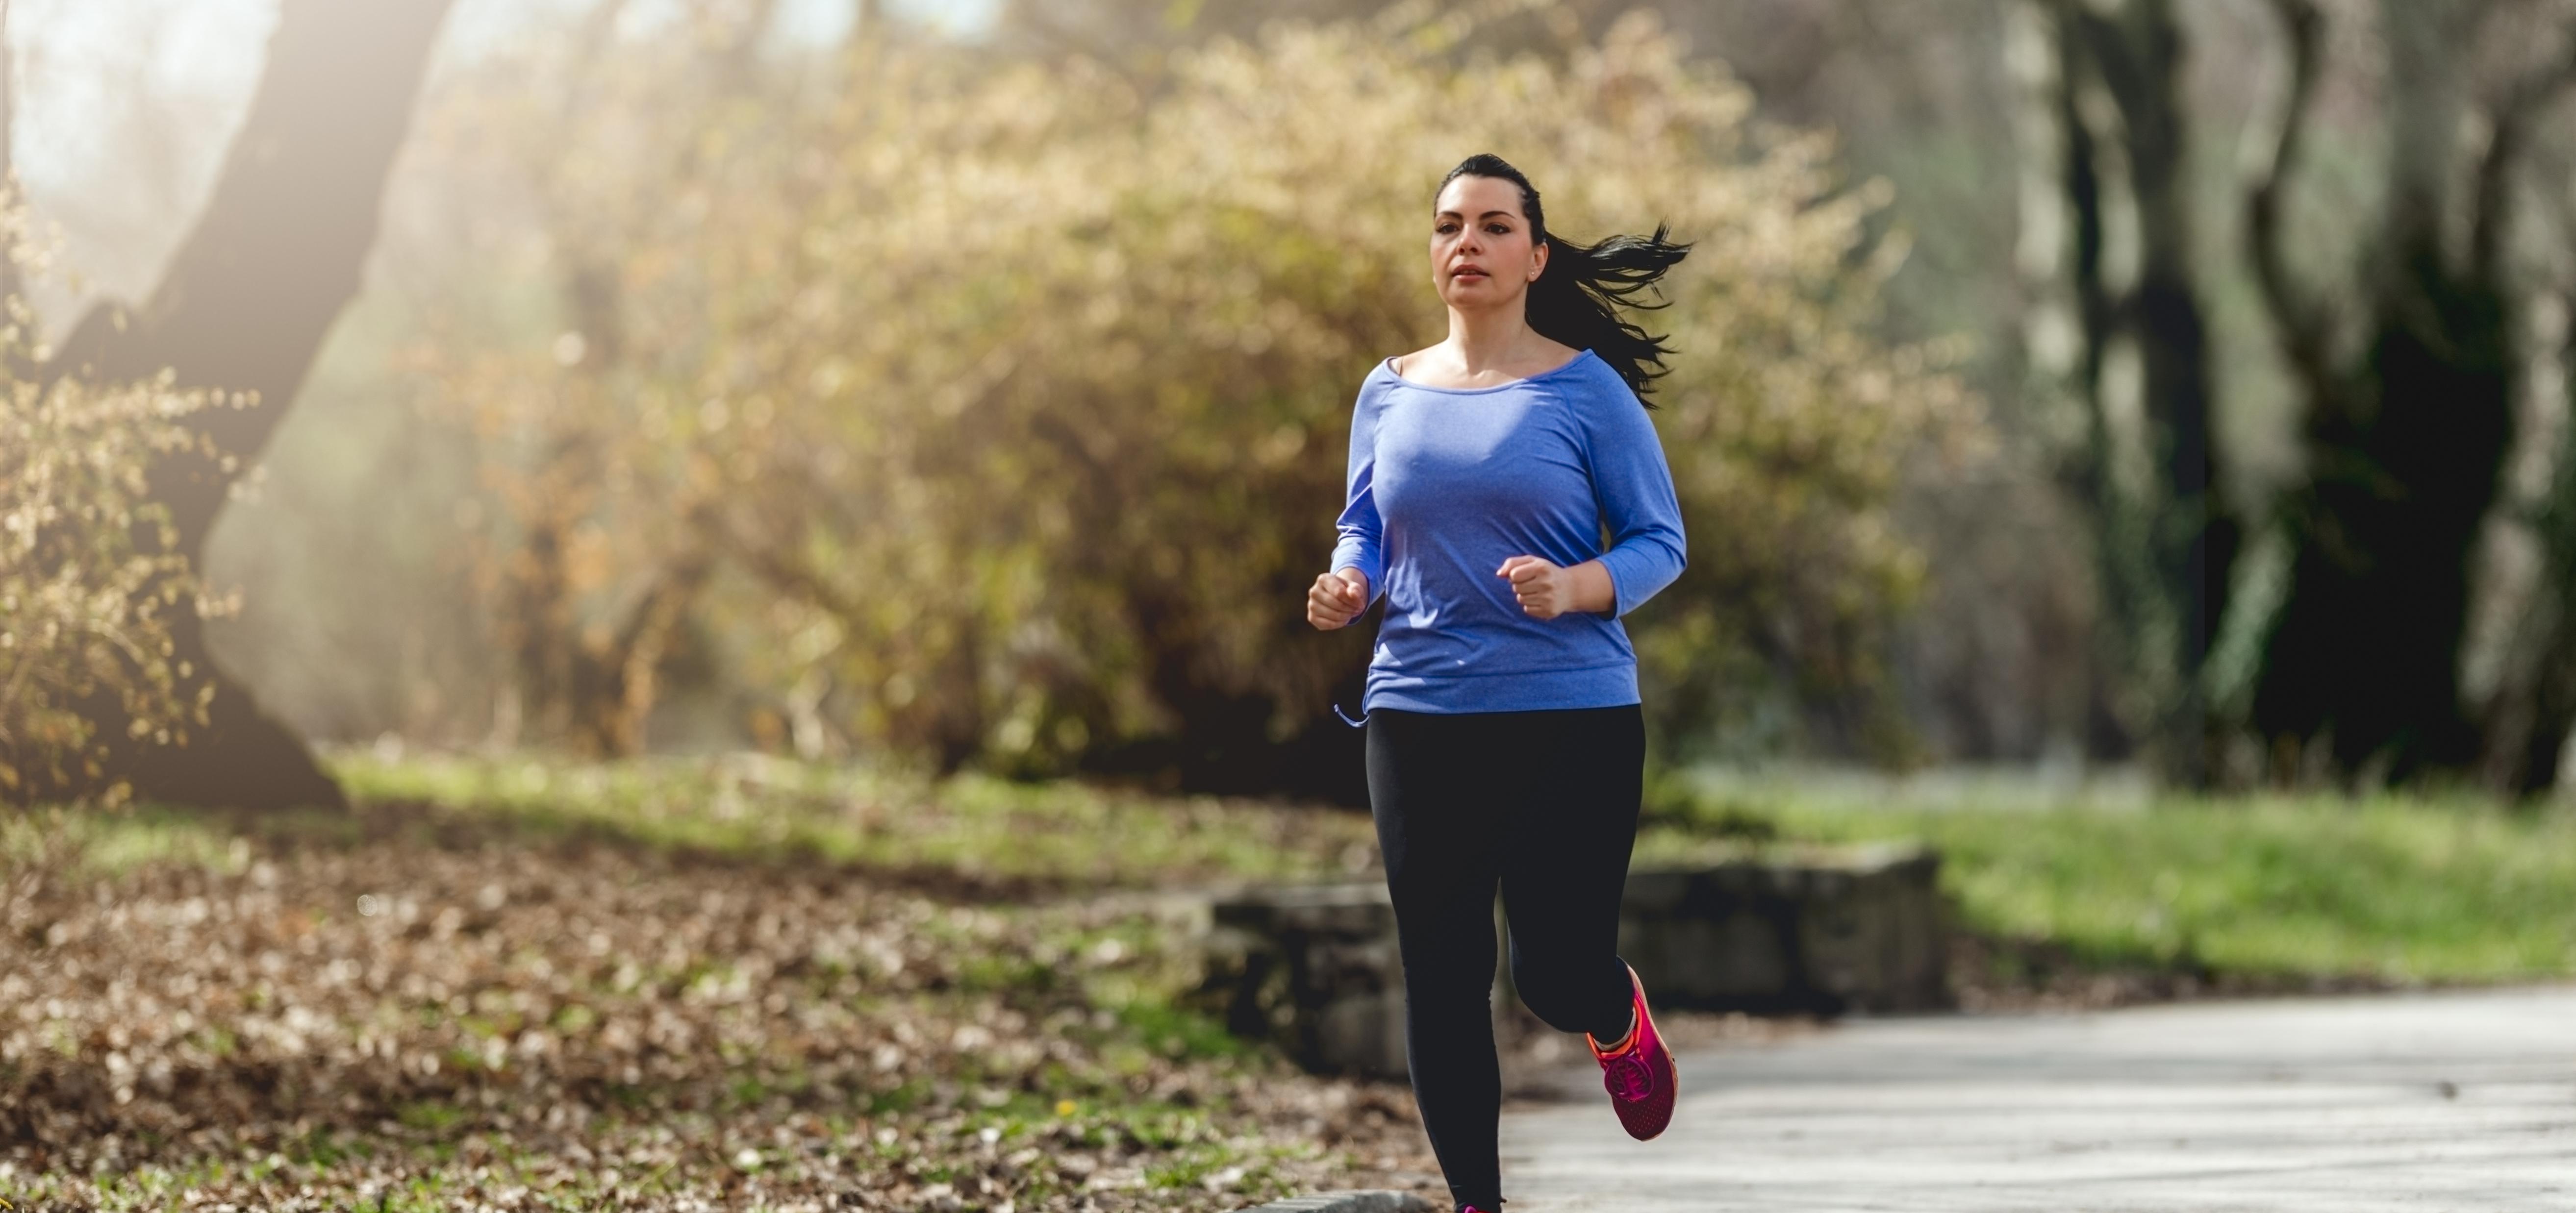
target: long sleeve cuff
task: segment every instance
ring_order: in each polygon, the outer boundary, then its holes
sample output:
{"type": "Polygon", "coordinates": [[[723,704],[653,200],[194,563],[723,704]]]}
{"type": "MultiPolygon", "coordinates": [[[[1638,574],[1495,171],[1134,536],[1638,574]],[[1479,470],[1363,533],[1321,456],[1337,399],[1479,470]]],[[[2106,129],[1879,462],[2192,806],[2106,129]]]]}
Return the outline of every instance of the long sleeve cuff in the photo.
{"type": "Polygon", "coordinates": [[[1336,572],[1345,568],[1355,568],[1368,580],[1369,600],[1363,604],[1363,612],[1382,595],[1384,578],[1382,560],[1378,551],[1361,536],[1351,535],[1345,537],[1335,550],[1330,565],[1330,570],[1336,572]]]}
{"type": "Polygon", "coordinates": [[[1612,581],[1614,596],[1614,617],[1622,617],[1676,580],[1685,565],[1682,554],[1659,534],[1641,534],[1615,546],[1600,558],[1612,581]]]}

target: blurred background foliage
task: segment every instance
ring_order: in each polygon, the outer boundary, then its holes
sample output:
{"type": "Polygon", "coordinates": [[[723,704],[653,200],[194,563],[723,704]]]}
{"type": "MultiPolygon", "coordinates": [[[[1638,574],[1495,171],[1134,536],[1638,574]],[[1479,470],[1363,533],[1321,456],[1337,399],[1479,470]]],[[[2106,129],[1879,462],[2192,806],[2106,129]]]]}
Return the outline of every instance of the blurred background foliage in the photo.
{"type": "MultiPolygon", "coordinates": [[[[1329,550],[1351,396],[1372,362],[1440,337],[1419,231],[1431,183],[1468,152],[1495,150],[1531,171],[1565,230],[1583,239],[1666,221],[1695,246],[1650,322],[1679,348],[1655,413],[1694,540],[1689,572],[1633,617],[1658,762],[2138,763],[2181,785],[2456,780],[2521,794],[2550,789],[2576,707],[2567,385],[2575,7],[2558,0],[1752,0],[1739,4],[1096,0],[963,6],[744,0],[677,6],[611,0],[513,9],[467,2],[450,15],[398,146],[357,294],[258,455],[270,476],[192,553],[245,607],[206,630],[219,664],[301,737],[628,754],[718,747],[1356,799],[1359,740],[1328,708],[1355,704],[1372,624],[1320,635],[1301,622],[1301,592],[1329,550]]],[[[15,37],[28,126],[94,132],[102,152],[24,164],[31,199],[110,295],[139,296],[199,200],[224,132],[168,103],[174,84],[68,116],[66,42],[15,37]],[[167,188],[122,190],[106,167],[132,160],[167,188]]],[[[29,287],[42,315],[67,321],[81,290],[29,287]]],[[[151,78],[151,47],[92,53],[151,78]]],[[[303,5],[280,8],[270,79],[303,5]]],[[[31,4],[12,33],[71,19],[31,4]]]]}
{"type": "Polygon", "coordinates": [[[1641,15],[1558,61],[1463,67],[1440,25],[1292,26],[1185,47],[1145,74],[1085,59],[1032,57],[995,69],[986,51],[858,38],[791,73],[728,73],[747,30],[717,22],[609,42],[596,16],[504,57],[425,113],[422,152],[447,188],[497,191],[530,216],[452,260],[427,337],[404,348],[425,418],[457,433],[481,476],[472,579],[524,735],[622,754],[645,749],[664,670],[697,670],[768,743],[814,755],[860,749],[1024,772],[1119,771],[1242,788],[1293,783],[1351,744],[1327,700],[1355,700],[1368,629],[1320,637],[1302,621],[1303,593],[1339,505],[1349,401],[1370,364],[1441,331],[1414,236],[1429,185],[1465,145],[1525,148],[1566,230],[1594,234],[1665,218],[1698,244],[1661,313],[1688,356],[1661,388],[1662,423],[1693,532],[1718,537],[1638,627],[1665,739],[1685,742],[1782,706],[1865,717],[1884,693],[1880,648],[1921,572],[1886,512],[1910,459],[1974,457],[1977,417],[1941,350],[1872,335],[1874,287],[1896,263],[1865,228],[1887,193],[1843,182],[1819,137],[1757,125],[1748,94],[1641,15]],[[523,299],[532,316],[493,327],[523,299]]]}

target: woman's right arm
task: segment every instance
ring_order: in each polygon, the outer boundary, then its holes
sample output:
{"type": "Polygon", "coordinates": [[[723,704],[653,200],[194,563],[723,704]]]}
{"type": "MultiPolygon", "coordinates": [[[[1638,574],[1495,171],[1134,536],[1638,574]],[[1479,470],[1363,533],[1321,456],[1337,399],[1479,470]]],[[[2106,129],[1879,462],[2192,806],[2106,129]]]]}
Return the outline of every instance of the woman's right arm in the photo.
{"type": "Polygon", "coordinates": [[[1373,604],[1384,581],[1381,519],[1378,513],[1373,491],[1378,403],[1369,387],[1364,385],[1354,406],[1346,466],[1346,504],[1335,524],[1339,538],[1328,567],[1335,574],[1355,569],[1361,580],[1360,612],[1373,604]]]}

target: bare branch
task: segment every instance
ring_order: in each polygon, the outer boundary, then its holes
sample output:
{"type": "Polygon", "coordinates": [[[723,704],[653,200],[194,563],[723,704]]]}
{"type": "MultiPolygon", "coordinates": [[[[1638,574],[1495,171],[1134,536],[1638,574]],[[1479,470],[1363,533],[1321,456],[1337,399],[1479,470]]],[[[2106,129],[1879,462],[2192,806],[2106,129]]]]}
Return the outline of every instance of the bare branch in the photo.
{"type": "Polygon", "coordinates": [[[2281,194],[2284,183],[2301,150],[2304,125],[2321,70],[2324,16],[2313,0],[2271,0],[2290,40],[2292,74],[2280,119],[2280,127],[2270,160],[2251,184],[2246,199],[2246,216],[2258,279],[2288,356],[2313,383],[2327,377],[2327,335],[2330,329],[2323,303],[2304,297],[2294,280],[2281,228],[2281,194]]]}
{"type": "Polygon", "coordinates": [[[2124,115],[2135,115],[2142,107],[2142,99],[2152,86],[2149,77],[2151,69],[2141,59],[2121,24],[2081,4],[2059,3],[2059,19],[2071,27],[2100,80],[2119,105],[2124,115]]]}
{"type": "Polygon", "coordinates": [[[2478,166],[2471,245],[2473,271],[2493,282],[2502,277],[2512,169],[2531,133],[2534,122],[2569,86],[2576,86],[2576,25],[2562,31],[2562,47],[2559,56],[2521,75],[2498,102],[2492,119],[2492,135],[2478,166]]]}

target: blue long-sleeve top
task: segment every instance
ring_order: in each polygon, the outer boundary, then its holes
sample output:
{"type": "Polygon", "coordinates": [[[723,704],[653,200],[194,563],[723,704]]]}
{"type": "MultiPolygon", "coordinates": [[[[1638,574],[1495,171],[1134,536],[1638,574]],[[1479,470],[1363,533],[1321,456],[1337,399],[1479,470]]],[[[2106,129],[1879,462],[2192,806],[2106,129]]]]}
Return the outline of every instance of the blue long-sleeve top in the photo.
{"type": "Polygon", "coordinates": [[[1330,569],[1356,568],[1368,578],[1371,602],[1387,601],[1361,705],[1445,714],[1613,706],[1640,703],[1634,651],[1620,619],[1678,577],[1687,559],[1676,491],[1657,435],[1639,399],[1612,368],[1588,349],[1557,369],[1483,389],[1433,387],[1399,377],[1390,358],[1372,370],[1359,391],[1350,434],[1346,504],[1330,569]],[[1544,621],[1524,612],[1500,566],[1514,555],[1534,555],[1566,568],[1598,557],[1609,572],[1616,602],[1608,613],[1570,612],[1544,621]]]}

